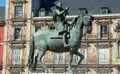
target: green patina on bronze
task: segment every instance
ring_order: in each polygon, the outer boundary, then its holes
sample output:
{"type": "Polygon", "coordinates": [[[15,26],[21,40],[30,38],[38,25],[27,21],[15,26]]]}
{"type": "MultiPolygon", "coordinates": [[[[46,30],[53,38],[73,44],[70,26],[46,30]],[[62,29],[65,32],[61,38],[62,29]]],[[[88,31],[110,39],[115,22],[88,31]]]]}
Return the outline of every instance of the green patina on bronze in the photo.
{"type": "MultiPolygon", "coordinates": [[[[46,51],[50,51],[58,53],[69,52],[70,52],[70,57],[68,58],[70,58],[68,66],[68,69],[66,69],[72,73],[72,69],[71,65],[73,57],[73,53],[74,54],[80,57],[81,58],[77,63],[77,65],[79,65],[84,57],[84,55],[82,55],[82,54],[78,52],[78,50],[80,47],[81,43],[81,39],[83,36],[83,28],[85,25],[87,29],[86,31],[87,33],[91,33],[92,27],[92,16],[88,14],[84,15],[80,15],[73,20],[72,24],[69,24],[67,23],[65,18],[68,10],[68,6],[66,9],[63,9],[61,3],[58,3],[58,5],[56,5],[56,9],[54,13],[53,18],[55,22],[55,23],[51,25],[51,30],[44,30],[44,29],[37,31],[39,32],[34,33],[33,37],[31,41],[30,47],[30,51],[28,61],[28,67],[31,67],[33,63],[34,55],[34,47],[35,47],[40,50],[39,51],[38,56],[37,55],[36,60],[40,63],[41,63],[42,66],[45,72],[47,73],[48,71],[46,66],[42,60],[42,57],[45,55],[46,51]]],[[[35,60],[34,67],[36,67],[36,62],[35,60]]]]}

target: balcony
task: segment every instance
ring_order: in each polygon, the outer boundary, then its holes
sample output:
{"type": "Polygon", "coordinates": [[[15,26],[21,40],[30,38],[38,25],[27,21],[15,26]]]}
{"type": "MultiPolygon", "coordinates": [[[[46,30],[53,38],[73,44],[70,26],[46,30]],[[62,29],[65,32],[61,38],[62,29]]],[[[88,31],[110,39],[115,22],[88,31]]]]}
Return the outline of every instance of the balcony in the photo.
{"type": "Polygon", "coordinates": [[[21,35],[13,36],[15,35],[10,35],[9,38],[10,39],[9,42],[12,43],[25,43],[25,40],[26,36],[25,35],[21,35]]]}
{"type": "Polygon", "coordinates": [[[26,22],[26,18],[20,17],[18,18],[11,18],[10,20],[13,22],[26,22]]]}
{"type": "MultiPolygon", "coordinates": [[[[89,69],[93,68],[98,71],[98,69],[99,71],[101,67],[103,69],[104,67],[104,70],[109,69],[107,70],[111,70],[111,68],[117,67],[120,65],[113,65],[107,64],[101,65],[93,64],[95,65],[91,64],[85,64],[87,65],[80,64],[82,65],[78,65],[76,68],[76,66],[72,66],[74,71],[78,72],[80,74],[84,74],[80,72],[83,72],[81,71],[88,72],[89,70],[89,69]]],[[[47,64],[47,66],[50,70],[51,69],[52,72],[56,73],[60,72],[58,73],[65,73],[67,69],[68,65],[69,64],[56,64],[58,65],[52,64],[47,64]]],[[[42,67],[40,66],[42,65],[37,65],[37,71],[42,73],[43,71],[42,67]]],[[[33,73],[34,73],[34,72],[33,71],[33,73]]]]}
{"type": "Polygon", "coordinates": [[[104,35],[96,34],[88,34],[85,36],[83,36],[82,41],[83,42],[111,42],[116,40],[114,39],[113,38],[113,37],[111,33],[109,34],[104,35]]]}
{"type": "Polygon", "coordinates": [[[20,4],[27,3],[27,1],[25,0],[12,0],[11,2],[15,4],[20,4]]]}

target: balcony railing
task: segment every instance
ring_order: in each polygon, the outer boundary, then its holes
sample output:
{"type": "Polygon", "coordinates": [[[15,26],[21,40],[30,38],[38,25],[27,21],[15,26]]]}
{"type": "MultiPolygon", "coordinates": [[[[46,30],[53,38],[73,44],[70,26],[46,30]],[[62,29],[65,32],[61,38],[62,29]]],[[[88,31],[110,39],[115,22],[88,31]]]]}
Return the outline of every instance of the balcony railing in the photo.
{"type": "Polygon", "coordinates": [[[15,41],[15,43],[18,42],[24,42],[26,37],[26,35],[15,35],[17,36],[13,35],[11,35],[9,36],[10,42],[14,43],[15,41]]]}
{"type": "Polygon", "coordinates": [[[28,1],[24,0],[13,0],[10,2],[15,3],[26,3],[28,1]]]}
{"type": "MultiPolygon", "coordinates": [[[[99,64],[97,65],[102,64],[110,64],[110,58],[98,58],[100,59],[94,58],[95,59],[91,58],[92,59],[88,58],[86,58],[82,60],[81,64],[85,65],[90,64],[94,64],[92,65],[99,64]]],[[[58,57],[58,60],[49,61],[49,60],[44,62],[47,64],[51,64],[49,63],[54,64],[55,64],[57,63],[55,62],[59,62],[56,64],[64,64],[68,64],[69,63],[69,59],[68,61],[69,58],[63,58],[63,60],[60,60],[58,57]]],[[[77,58],[73,58],[73,63],[72,61],[73,64],[77,62],[78,60],[75,59],[77,58]]],[[[49,59],[48,57],[47,59],[49,59]]],[[[50,59],[51,59],[51,58],[50,57],[50,59]]],[[[116,62],[117,62],[117,61],[116,60],[116,62]]],[[[37,63],[38,63],[38,62],[37,61],[37,63]]]]}
{"type": "Polygon", "coordinates": [[[82,40],[85,41],[96,41],[94,42],[99,41],[112,41],[113,39],[113,35],[111,33],[107,34],[103,34],[103,35],[96,33],[98,34],[88,34],[84,36],[83,36],[82,40]]]}
{"type": "Polygon", "coordinates": [[[15,17],[11,18],[11,21],[14,22],[26,22],[26,18],[22,17],[16,18],[17,17],[13,18],[15,17]]]}

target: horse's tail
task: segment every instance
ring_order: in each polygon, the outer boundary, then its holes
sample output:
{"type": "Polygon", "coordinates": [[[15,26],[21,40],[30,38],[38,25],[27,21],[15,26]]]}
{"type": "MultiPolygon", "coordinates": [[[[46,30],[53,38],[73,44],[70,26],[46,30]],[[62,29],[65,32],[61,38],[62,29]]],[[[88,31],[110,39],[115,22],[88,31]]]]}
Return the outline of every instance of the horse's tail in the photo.
{"type": "Polygon", "coordinates": [[[34,36],[30,42],[30,47],[28,59],[28,63],[27,64],[28,68],[32,67],[32,66],[34,59],[34,36]]]}

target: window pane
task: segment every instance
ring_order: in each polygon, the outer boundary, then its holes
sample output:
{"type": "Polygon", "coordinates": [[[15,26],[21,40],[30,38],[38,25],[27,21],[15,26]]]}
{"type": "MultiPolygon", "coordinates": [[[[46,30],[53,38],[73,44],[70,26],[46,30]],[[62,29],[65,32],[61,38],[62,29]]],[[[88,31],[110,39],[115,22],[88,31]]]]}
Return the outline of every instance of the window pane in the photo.
{"type": "Polygon", "coordinates": [[[23,8],[24,7],[20,6],[20,10],[19,13],[20,11],[20,16],[23,16],[23,8]]]}
{"type": "Polygon", "coordinates": [[[99,64],[109,64],[110,54],[110,53],[109,49],[105,48],[107,49],[99,49],[99,64]]]}
{"type": "Polygon", "coordinates": [[[15,6],[15,17],[19,17],[23,16],[23,6],[15,6]]]}
{"type": "Polygon", "coordinates": [[[43,11],[39,11],[39,16],[45,16],[45,11],[41,10],[43,11]]]}
{"type": "Polygon", "coordinates": [[[54,53],[54,64],[64,64],[64,59],[65,61],[64,54],[63,53],[54,53]]]}
{"type": "Polygon", "coordinates": [[[21,64],[22,60],[22,56],[21,53],[22,55],[22,50],[18,49],[15,49],[11,50],[11,64],[13,65],[17,64],[21,64]]]}
{"type": "Polygon", "coordinates": [[[102,8],[101,11],[102,14],[107,14],[108,12],[108,8],[102,8]]]}
{"type": "Polygon", "coordinates": [[[108,34],[108,27],[106,26],[101,26],[101,33],[104,34],[108,34]]]}
{"type": "Polygon", "coordinates": [[[19,39],[21,36],[21,28],[15,28],[14,33],[14,37],[15,39],[19,39]]]}
{"type": "Polygon", "coordinates": [[[84,9],[80,9],[79,12],[80,10],[80,14],[86,14],[86,10],[84,9]]]}

